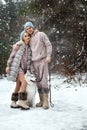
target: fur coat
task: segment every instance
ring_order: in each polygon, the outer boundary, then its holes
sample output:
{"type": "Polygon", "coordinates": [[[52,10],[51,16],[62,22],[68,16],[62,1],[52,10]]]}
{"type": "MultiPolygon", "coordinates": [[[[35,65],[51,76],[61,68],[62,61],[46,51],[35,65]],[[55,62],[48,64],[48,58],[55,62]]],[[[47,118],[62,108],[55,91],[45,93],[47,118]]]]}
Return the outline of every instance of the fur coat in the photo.
{"type": "MultiPolygon", "coordinates": [[[[11,73],[7,74],[7,79],[15,82],[17,79],[17,77],[20,67],[22,57],[27,46],[24,44],[25,45],[21,44],[20,43],[20,47],[18,51],[13,50],[11,54],[7,63],[7,66],[10,66],[10,72],[11,73]]],[[[27,53],[27,57],[24,58],[27,58],[27,71],[29,69],[30,65],[31,54],[30,47],[28,47],[27,53]]]]}

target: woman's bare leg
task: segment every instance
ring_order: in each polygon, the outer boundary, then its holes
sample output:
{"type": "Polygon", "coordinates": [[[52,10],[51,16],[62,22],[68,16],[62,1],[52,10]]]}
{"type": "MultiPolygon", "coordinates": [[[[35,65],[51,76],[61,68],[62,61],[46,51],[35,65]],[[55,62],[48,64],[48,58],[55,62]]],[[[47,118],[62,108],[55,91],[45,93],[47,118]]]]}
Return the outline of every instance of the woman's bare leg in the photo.
{"type": "Polygon", "coordinates": [[[18,92],[20,89],[21,84],[20,80],[17,79],[16,84],[16,86],[14,90],[14,93],[18,93],[18,92]]]}
{"type": "MultiPolygon", "coordinates": [[[[27,82],[26,81],[23,73],[19,73],[18,78],[18,79],[21,83],[20,90],[18,91],[22,92],[26,92],[27,82]]],[[[19,82],[18,83],[19,85],[19,82]]]]}
{"type": "Polygon", "coordinates": [[[20,73],[18,77],[19,81],[20,79],[21,85],[18,95],[18,104],[20,107],[21,108],[27,110],[29,109],[29,105],[27,103],[27,91],[26,93],[27,82],[26,81],[23,73],[20,73]]]}

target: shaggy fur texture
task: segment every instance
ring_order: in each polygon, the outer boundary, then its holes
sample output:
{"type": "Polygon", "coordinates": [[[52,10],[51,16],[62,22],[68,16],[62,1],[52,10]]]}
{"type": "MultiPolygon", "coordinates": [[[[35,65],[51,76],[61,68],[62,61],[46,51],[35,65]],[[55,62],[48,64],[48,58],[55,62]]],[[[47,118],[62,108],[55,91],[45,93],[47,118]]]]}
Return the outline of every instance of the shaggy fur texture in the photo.
{"type": "Polygon", "coordinates": [[[28,71],[27,72],[25,75],[25,78],[27,82],[27,90],[26,88],[27,94],[27,102],[31,108],[32,107],[35,108],[36,107],[35,102],[36,86],[36,83],[31,81],[31,80],[35,81],[35,76],[28,71]]]}

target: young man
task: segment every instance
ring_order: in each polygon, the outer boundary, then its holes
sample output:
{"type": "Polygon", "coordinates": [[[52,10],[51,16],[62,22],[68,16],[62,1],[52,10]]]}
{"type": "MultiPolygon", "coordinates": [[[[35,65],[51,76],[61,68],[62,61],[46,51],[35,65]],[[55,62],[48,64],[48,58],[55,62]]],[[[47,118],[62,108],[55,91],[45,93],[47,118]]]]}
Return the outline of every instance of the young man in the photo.
{"type": "MultiPolygon", "coordinates": [[[[34,71],[35,74],[37,79],[37,86],[40,99],[40,102],[35,105],[38,107],[44,107],[42,108],[47,109],[49,108],[48,95],[49,91],[48,82],[48,62],[49,64],[51,60],[52,48],[51,42],[49,40],[47,36],[44,32],[41,32],[36,29],[35,28],[32,22],[26,22],[24,25],[24,29],[30,36],[31,34],[30,47],[32,52],[31,63],[31,71],[34,71]]],[[[15,46],[15,49],[17,49],[17,46],[15,46]]]]}

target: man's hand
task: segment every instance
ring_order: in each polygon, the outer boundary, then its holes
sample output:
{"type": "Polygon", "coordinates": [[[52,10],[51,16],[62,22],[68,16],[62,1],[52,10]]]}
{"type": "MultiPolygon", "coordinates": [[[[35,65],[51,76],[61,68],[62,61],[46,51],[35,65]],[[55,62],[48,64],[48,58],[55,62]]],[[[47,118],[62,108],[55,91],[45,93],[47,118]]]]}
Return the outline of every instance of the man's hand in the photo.
{"type": "Polygon", "coordinates": [[[19,50],[19,46],[16,44],[14,44],[13,47],[14,50],[17,51],[19,50]]]}
{"type": "Polygon", "coordinates": [[[51,61],[51,56],[47,56],[45,60],[46,63],[50,63],[51,61]]]}
{"type": "Polygon", "coordinates": [[[10,71],[10,67],[6,67],[6,73],[8,74],[10,71]]]}

